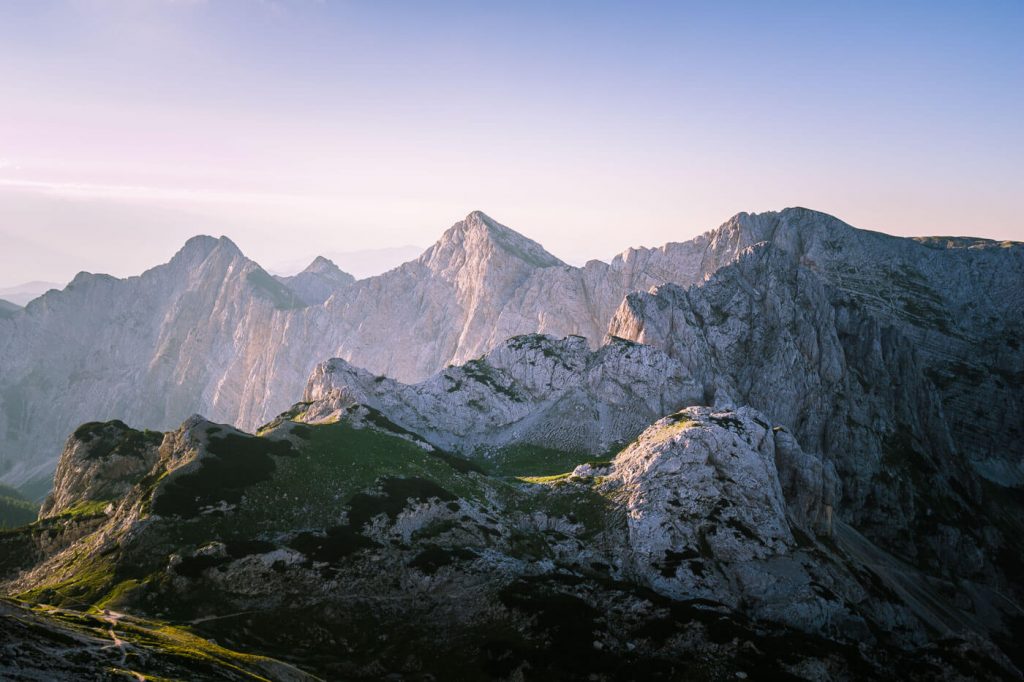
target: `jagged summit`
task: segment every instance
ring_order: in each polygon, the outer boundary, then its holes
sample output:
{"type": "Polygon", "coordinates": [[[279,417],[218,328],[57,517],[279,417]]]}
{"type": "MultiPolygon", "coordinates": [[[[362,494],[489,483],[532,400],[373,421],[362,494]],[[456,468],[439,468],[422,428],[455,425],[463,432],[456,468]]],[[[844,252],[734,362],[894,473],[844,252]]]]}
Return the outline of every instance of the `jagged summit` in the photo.
{"type": "Polygon", "coordinates": [[[235,254],[242,255],[241,250],[231,239],[223,235],[218,238],[208,235],[197,235],[188,239],[171,260],[173,261],[183,259],[205,259],[218,248],[235,254]]]}
{"type": "Polygon", "coordinates": [[[113,281],[119,279],[111,275],[102,273],[92,273],[85,271],[79,271],[68,285],[68,288],[83,286],[96,281],[113,281]]]}
{"type": "Polygon", "coordinates": [[[188,239],[167,263],[155,267],[146,272],[169,269],[181,273],[193,273],[198,272],[203,263],[219,263],[219,269],[234,261],[241,260],[251,262],[234,242],[224,235],[218,238],[207,235],[197,235],[188,239]]]}
{"type": "Polygon", "coordinates": [[[420,257],[420,261],[434,268],[451,263],[459,264],[487,258],[497,253],[513,257],[533,267],[548,267],[565,265],[561,260],[548,252],[540,244],[496,221],[479,210],[475,210],[444,232],[440,239],[420,257]]]}

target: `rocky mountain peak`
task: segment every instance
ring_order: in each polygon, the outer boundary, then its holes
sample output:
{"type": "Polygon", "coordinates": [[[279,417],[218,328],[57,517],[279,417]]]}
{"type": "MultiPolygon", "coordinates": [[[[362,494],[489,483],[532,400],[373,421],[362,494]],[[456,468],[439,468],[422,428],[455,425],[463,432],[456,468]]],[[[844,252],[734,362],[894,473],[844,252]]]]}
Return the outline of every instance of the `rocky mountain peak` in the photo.
{"type": "Polygon", "coordinates": [[[344,275],[346,274],[331,260],[323,256],[318,256],[301,272],[304,273],[318,274],[331,276],[344,275]]]}
{"type": "Polygon", "coordinates": [[[42,517],[56,515],[91,502],[109,501],[125,494],[138,479],[149,471],[158,458],[158,451],[163,439],[163,434],[151,431],[136,431],[117,419],[109,422],[91,422],[82,425],[70,436],[65,446],[56,472],[54,489],[42,507],[42,517]]]}
{"type": "Polygon", "coordinates": [[[207,235],[197,235],[188,239],[171,260],[171,264],[178,260],[187,263],[201,262],[210,256],[214,251],[219,250],[227,252],[233,255],[243,255],[235,243],[225,236],[218,238],[207,235]]]}
{"type": "Polygon", "coordinates": [[[446,231],[437,243],[421,256],[420,261],[435,271],[444,270],[454,267],[466,267],[477,262],[488,261],[495,257],[514,260],[535,268],[565,265],[562,261],[545,250],[540,244],[501,224],[480,211],[474,211],[446,231]]]}

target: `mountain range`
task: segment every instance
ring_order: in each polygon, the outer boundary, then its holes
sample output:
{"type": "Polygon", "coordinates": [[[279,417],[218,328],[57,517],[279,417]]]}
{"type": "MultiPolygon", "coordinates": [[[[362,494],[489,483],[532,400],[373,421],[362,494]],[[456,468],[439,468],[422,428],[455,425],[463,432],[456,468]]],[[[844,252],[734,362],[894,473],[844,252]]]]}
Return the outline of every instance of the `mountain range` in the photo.
{"type": "Polygon", "coordinates": [[[630,249],[606,263],[593,261],[580,268],[568,266],[533,242],[476,211],[454,225],[419,258],[382,275],[355,282],[323,258],[295,277],[277,279],[245,257],[228,238],[197,237],[189,241],[168,263],[126,280],[81,272],[64,290],[47,292],[18,315],[0,321],[0,481],[45,487],[64,436],[83,421],[114,418],[165,430],[195,411],[251,430],[280,412],[301,392],[315,363],[336,356],[368,371],[404,381],[420,381],[450,364],[472,360],[518,334],[580,335],[596,348],[628,295],[669,283],[684,287],[700,283],[759,243],[792,255],[798,265],[896,329],[920,352],[924,370],[941,392],[956,439],[972,442],[967,455],[978,469],[1000,480],[1022,480],[1019,430],[1024,414],[1020,393],[1011,390],[1024,372],[1018,347],[1023,301],[1011,295],[1024,279],[1024,246],[962,239],[903,240],[852,228],[832,217],[803,209],[788,209],[779,213],[737,216],[719,228],[689,241],[652,249],[630,249]]]}
{"type": "MultiPolygon", "coordinates": [[[[1024,351],[1024,244],[952,237],[910,239],[859,230],[823,213],[797,208],[736,217],[697,238],[572,267],[481,212],[470,213],[417,259],[376,277],[357,280],[323,257],[294,277],[271,276],[226,238],[194,237],[166,264],[125,280],[85,273],[0,319],[0,450],[4,480],[47,497],[36,524],[0,534],[8,615],[78,642],[119,626],[106,615],[71,634],[66,608],[119,609],[134,617],[127,651],[161,675],[181,664],[151,632],[192,627],[223,650],[199,649],[218,671],[230,666],[234,649],[282,659],[251,664],[302,680],[295,667],[334,679],[421,675],[520,678],[578,677],[732,679],[760,672],[781,678],[1019,679],[1024,527],[1024,351]]],[[[46,671],[52,647],[26,630],[17,644],[37,653],[23,667],[46,671]]]]}

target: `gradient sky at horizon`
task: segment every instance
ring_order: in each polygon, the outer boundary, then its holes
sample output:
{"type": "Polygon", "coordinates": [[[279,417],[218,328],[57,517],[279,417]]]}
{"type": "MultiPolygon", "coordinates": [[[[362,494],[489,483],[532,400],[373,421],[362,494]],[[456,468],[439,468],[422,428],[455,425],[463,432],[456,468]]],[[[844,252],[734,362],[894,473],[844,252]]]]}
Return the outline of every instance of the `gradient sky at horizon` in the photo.
{"type": "Polygon", "coordinates": [[[251,257],[272,269],[330,252],[430,243],[454,222],[476,208],[529,236],[569,263],[610,257],[627,247],[683,240],[718,225],[737,212],[805,206],[834,214],[856,226],[900,235],[967,234],[1001,239],[1024,239],[1018,204],[1024,191],[1024,2],[437,2],[294,0],[13,0],[0,4],[0,287],[30,280],[68,281],[79,269],[128,276],[167,259],[193,233],[227,234],[251,257]]]}

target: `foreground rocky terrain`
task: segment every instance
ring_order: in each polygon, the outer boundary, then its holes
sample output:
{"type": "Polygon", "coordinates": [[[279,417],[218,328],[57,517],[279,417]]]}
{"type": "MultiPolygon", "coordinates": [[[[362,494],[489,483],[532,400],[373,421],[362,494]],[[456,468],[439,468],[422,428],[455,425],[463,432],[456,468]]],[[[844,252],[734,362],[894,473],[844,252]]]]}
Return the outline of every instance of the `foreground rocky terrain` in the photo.
{"type": "Polygon", "coordinates": [[[1015,668],[993,642],[1011,635],[983,627],[967,609],[938,592],[921,601],[923,574],[893,559],[829,516],[838,494],[836,474],[755,411],[690,408],[655,422],[611,461],[584,463],[558,476],[488,476],[488,460],[468,460],[446,453],[370,408],[354,404],[324,421],[303,422],[297,413],[284,416],[254,436],[195,417],[159,438],[116,422],[83,426],[69,442],[58,473],[60,482],[36,524],[0,536],[7,591],[20,601],[6,605],[5,618],[22,625],[6,631],[8,649],[34,653],[4,659],[4,676],[78,679],[90,667],[175,676],[200,661],[225,679],[240,679],[238,657],[270,679],[301,679],[298,673],[247,653],[277,656],[326,679],[377,678],[383,675],[522,679],[735,679],[737,673],[782,679],[859,679],[897,672],[905,679],[1018,678],[1015,668]],[[105,651],[96,640],[132,642],[101,656],[48,663],[44,651],[70,638],[87,651],[105,651]],[[200,652],[180,653],[190,641],[200,652]],[[68,607],[92,612],[74,617],[68,607]]]}

